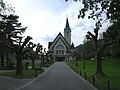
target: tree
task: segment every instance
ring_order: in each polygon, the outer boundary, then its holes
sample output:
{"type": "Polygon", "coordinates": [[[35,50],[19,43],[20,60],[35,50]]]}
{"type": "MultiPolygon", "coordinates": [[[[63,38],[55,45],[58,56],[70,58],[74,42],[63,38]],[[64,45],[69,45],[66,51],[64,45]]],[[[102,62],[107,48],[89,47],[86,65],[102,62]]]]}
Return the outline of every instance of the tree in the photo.
{"type": "Polygon", "coordinates": [[[81,49],[82,57],[84,59],[90,59],[94,57],[95,55],[94,51],[95,53],[95,51],[91,41],[87,40],[89,41],[84,42],[81,49]]]}
{"type": "Polygon", "coordinates": [[[110,48],[111,52],[110,53],[111,57],[118,58],[120,58],[120,42],[117,43],[111,46],[111,50],[110,48]]]}
{"type": "Polygon", "coordinates": [[[94,30],[94,34],[90,33],[92,32],[87,32],[87,33],[86,37],[91,40],[92,40],[94,45],[95,51],[95,55],[96,53],[95,58],[97,63],[96,68],[96,75],[99,76],[103,76],[104,74],[102,68],[102,55],[104,51],[106,48],[106,47],[110,46],[110,45],[115,43],[119,41],[120,39],[120,29],[118,25],[117,30],[116,28],[116,24],[120,25],[118,24],[120,24],[120,22],[118,21],[116,22],[111,26],[108,28],[106,32],[103,32],[103,39],[102,40],[98,40],[98,31],[96,30],[94,30]],[[101,43],[102,44],[99,43],[100,41],[101,43]]]}
{"type": "Polygon", "coordinates": [[[7,36],[7,37],[6,39],[9,44],[5,45],[7,44],[2,41],[1,40],[1,45],[8,48],[9,49],[13,50],[16,54],[17,65],[16,72],[17,75],[22,75],[22,60],[25,53],[35,47],[36,45],[34,44],[30,49],[24,50],[24,48],[32,38],[29,36],[22,42],[22,37],[23,39],[22,35],[21,37],[22,33],[24,33],[26,29],[26,27],[22,27],[21,24],[22,23],[19,23],[17,19],[19,18],[18,16],[10,14],[10,15],[7,16],[7,15],[2,18],[4,20],[2,21],[1,22],[1,30],[4,36],[8,35],[7,36]]]}
{"type": "Polygon", "coordinates": [[[32,38],[29,36],[28,35],[26,39],[25,37],[24,43],[23,41],[22,45],[15,45],[14,50],[15,50],[17,63],[16,75],[22,75],[23,74],[22,69],[23,69],[22,65],[22,61],[25,54],[26,53],[31,50],[35,47],[37,46],[34,44],[30,45],[30,47],[26,49],[23,48],[27,45],[27,44],[32,38]]]}
{"type": "Polygon", "coordinates": [[[4,53],[4,47],[0,46],[0,54],[1,62],[1,66],[4,66],[4,55],[5,51],[4,53]]]}
{"type": "MultiPolygon", "coordinates": [[[[116,34],[115,32],[111,33],[108,32],[112,32],[110,28],[113,26],[114,28],[115,26],[114,31],[118,26],[118,24],[116,28],[116,25],[113,23],[119,23],[120,19],[120,0],[82,0],[82,2],[84,6],[79,12],[78,18],[84,18],[86,16],[86,12],[88,12],[89,10],[90,14],[88,15],[88,19],[92,19],[96,21],[94,32],[95,33],[90,33],[92,32],[88,31],[86,37],[94,42],[93,43],[93,44],[95,48],[95,53],[96,65],[97,63],[96,68],[96,75],[99,76],[103,76],[104,74],[102,68],[102,54],[105,49],[105,48],[114,43],[119,41],[120,38],[119,37],[120,35],[118,35],[119,33],[116,34]],[[104,39],[103,37],[102,42],[101,46],[99,46],[98,41],[98,33],[104,22],[107,21],[107,20],[112,22],[113,24],[104,34],[104,39]],[[114,34],[114,37],[118,37],[116,38],[114,39],[116,40],[111,39],[111,37],[106,37],[112,34],[114,34]],[[107,17],[103,20],[102,14],[103,16],[103,14],[107,17]]],[[[117,30],[120,31],[120,29],[117,30]]],[[[67,1],[69,0],[65,0],[67,1]]],[[[79,0],[75,0],[77,1],[79,0]]]]}
{"type": "MultiPolygon", "coordinates": [[[[118,44],[120,43],[120,21],[113,23],[113,25],[108,28],[106,32],[103,32],[103,39],[104,39],[104,43],[106,43],[108,46],[112,44],[114,44],[114,45],[112,45],[112,49],[114,48],[115,51],[115,49],[114,46],[116,46],[116,49],[118,49],[118,50],[116,50],[119,53],[119,45],[118,44]],[[116,28],[116,27],[118,27],[116,28]],[[115,43],[115,44],[114,43],[115,43]]],[[[115,52],[114,52],[115,53],[115,52]]]]}
{"type": "Polygon", "coordinates": [[[6,38],[7,43],[6,41],[5,43],[3,39],[0,39],[0,45],[6,47],[9,51],[9,49],[15,52],[16,56],[17,64],[16,71],[16,75],[22,75],[23,71],[22,73],[22,61],[24,54],[35,47],[37,46],[34,44],[29,48],[25,49],[25,47],[29,42],[32,38],[29,36],[27,36],[24,40],[23,42],[22,40],[23,36],[22,35],[25,31],[27,27],[22,27],[18,20],[19,17],[18,16],[13,14],[14,12],[13,8],[11,6],[9,7],[10,6],[5,4],[7,3],[2,3],[2,7],[1,11],[3,12],[0,12],[0,16],[2,19],[0,22],[0,34],[4,35],[3,36],[2,38],[4,37],[5,40],[6,38]],[[5,13],[7,12],[12,12],[10,13],[5,13]]]}
{"type": "Polygon", "coordinates": [[[25,54],[25,53],[34,48],[34,47],[36,47],[35,43],[34,45],[32,45],[32,46],[30,45],[31,47],[28,48],[26,49],[24,47],[27,45],[28,42],[32,39],[30,36],[27,36],[23,42],[23,43],[21,42],[21,40],[20,41],[18,41],[18,43],[16,44],[15,43],[12,46],[8,46],[5,44],[1,42],[0,44],[3,45],[5,47],[9,48],[10,49],[14,51],[16,55],[16,60],[17,60],[16,75],[22,75],[24,73],[22,72],[23,67],[22,67],[22,61],[25,54]],[[22,44],[21,44],[22,43],[22,44]]]}
{"type": "MultiPolygon", "coordinates": [[[[14,43],[15,43],[19,40],[17,39],[21,40],[22,37],[17,35],[20,34],[21,34],[25,31],[26,27],[24,28],[21,27],[21,23],[19,23],[17,19],[20,18],[18,16],[10,14],[11,15],[3,15],[2,17],[2,21],[0,21],[0,27],[1,25],[0,29],[1,35],[2,33],[1,42],[3,43],[10,46],[14,43]]],[[[9,51],[8,47],[7,49],[6,47],[7,51],[6,49],[7,59],[7,66],[9,70],[10,67],[9,52],[9,51]]]]}
{"type": "MultiPolygon", "coordinates": [[[[78,1],[83,3],[84,7],[79,11],[79,15],[78,18],[82,17],[83,18],[84,18],[86,13],[85,12],[91,11],[91,12],[88,17],[88,18],[92,18],[93,20],[98,19],[101,21],[104,19],[101,17],[103,13],[106,15],[106,19],[104,20],[108,20],[115,21],[120,20],[120,0],[72,0],[77,2],[78,1]]],[[[66,2],[70,0],[65,0],[66,2]]]]}
{"type": "MultiPolygon", "coordinates": [[[[1,58],[0,56],[1,60],[1,66],[4,66],[4,60],[5,52],[6,50],[4,49],[6,48],[0,45],[0,54],[1,58]]],[[[5,40],[6,42],[5,37],[2,31],[1,30],[0,28],[0,41],[1,41],[5,42],[5,40]]],[[[0,26],[1,28],[1,24],[0,26]]]]}
{"type": "MultiPolygon", "coordinates": [[[[0,41],[1,41],[5,43],[7,40],[8,42],[8,37],[6,40],[6,34],[4,32],[5,24],[3,19],[5,16],[9,16],[10,14],[14,14],[14,12],[15,12],[13,7],[8,4],[3,2],[3,0],[1,0],[0,5],[0,41]],[[3,23],[4,23],[4,24],[3,25],[3,23]]],[[[9,54],[9,52],[10,51],[6,50],[6,48],[2,46],[0,46],[1,50],[0,51],[1,55],[0,53],[1,57],[1,65],[4,65],[4,56],[6,55],[3,55],[7,52],[7,66],[9,70],[9,56],[8,58],[9,54]]],[[[7,44],[7,43],[6,42],[6,44],[7,44]]]]}
{"type": "Polygon", "coordinates": [[[2,1],[4,0],[1,0],[0,3],[0,17],[5,16],[3,15],[8,15],[16,13],[15,12],[14,7],[11,6],[11,4],[7,4],[9,3],[2,1]]]}
{"type": "MultiPolygon", "coordinates": [[[[41,46],[39,42],[36,47],[36,50],[35,51],[32,49],[27,52],[26,55],[28,57],[32,60],[32,69],[35,69],[35,59],[38,58],[39,54],[40,53],[42,49],[42,44],[41,46]]],[[[32,45],[35,45],[31,42],[29,42],[29,45],[28,43],[27,48],[30,48],[30,45],[34,46],[32,45]]]]}

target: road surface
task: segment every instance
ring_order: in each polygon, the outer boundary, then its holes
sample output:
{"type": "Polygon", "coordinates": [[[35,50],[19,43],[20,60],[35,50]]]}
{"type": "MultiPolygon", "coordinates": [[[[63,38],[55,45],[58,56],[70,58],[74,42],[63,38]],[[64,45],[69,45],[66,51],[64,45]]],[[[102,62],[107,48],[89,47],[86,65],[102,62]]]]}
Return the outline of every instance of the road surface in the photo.
{"type": "Polygon", "coordinates": [[[16,89],[14,90],[97,90],[96,88],[91,85],[86,81],[79,76],[75,73],[63,62],[57,62],[46,71],[41,75],[36,78],[27,84],[23,86],[16,89]]]}

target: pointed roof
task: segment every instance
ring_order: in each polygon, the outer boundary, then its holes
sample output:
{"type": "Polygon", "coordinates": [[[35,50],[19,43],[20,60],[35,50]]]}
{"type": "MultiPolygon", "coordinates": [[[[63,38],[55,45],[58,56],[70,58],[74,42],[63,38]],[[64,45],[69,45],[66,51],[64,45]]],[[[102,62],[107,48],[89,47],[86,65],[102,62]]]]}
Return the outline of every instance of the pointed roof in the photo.
{"type": "Polygon", "coordinates": [[[71,49],[75,49],[75,47],[73,43],[71,45],[71,49]]]}
{"type": "Polygon", "coordinates": [[[70,45],[66,40],[60,32],[55,39],[54,40],[54,41],[49,43],[50,47],[49,45],[49,49],[52,49],[60,39],[68,49],[69,47],[70,49],[70,45]],[[50,44],[51,44],[51,45],[50,46],[50,44]]]}
{"type": "Polygon", "coordinates": [[[68,16],[66,20],[66,24],[65,28],[70,28],[68,18],[68,16]]]}

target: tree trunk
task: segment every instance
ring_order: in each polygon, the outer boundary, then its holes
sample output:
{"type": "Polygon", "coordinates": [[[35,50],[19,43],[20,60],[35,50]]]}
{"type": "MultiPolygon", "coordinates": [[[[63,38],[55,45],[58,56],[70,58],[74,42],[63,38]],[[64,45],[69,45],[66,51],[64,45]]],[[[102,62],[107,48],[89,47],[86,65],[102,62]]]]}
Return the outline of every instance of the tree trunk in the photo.
{"type": "Polygon", "coordinates": [[[23,74],[22,67],[22,56],[21,55],[17,55],[16,60],[17,58],[17,64],[16,71],[16,75],[22,75],[23,74]]]}
{"type": "Polygon", "coordinates": [[[7,69],[10,69],[10,63],[9,54],[9,50],[7,50],[7,55],[6,53],[7,61],[7,69]]]}
{"type": "Polygon", "coordinates": [[[4,54],[2,50],[1,53],[1,66],[4,66],[4,54]]]}
{"type": "Polygon", "coordinates": [[[35,69],[35,59],[32,59],[32,69],[35,69]]]}
{"type": "Polygon", "coordinates": [[[98,53],[100,52],[97,52],[95,57],[96,61],[96,75],[99,76],[104,76],[103,70],[102,67],[102,52],[98,53]]]}
{"type": "Polygon", "coordinates": [[[96,75],[99,76],[104,76],[103,70],[102,67],[102,54],[105,48],[104,46],[102,47],[98,47],[98,42],[97,38],[98,36],[98,32],[94,41],[95,51],[97,53],[95,53],[96,67],[96,75]]]}

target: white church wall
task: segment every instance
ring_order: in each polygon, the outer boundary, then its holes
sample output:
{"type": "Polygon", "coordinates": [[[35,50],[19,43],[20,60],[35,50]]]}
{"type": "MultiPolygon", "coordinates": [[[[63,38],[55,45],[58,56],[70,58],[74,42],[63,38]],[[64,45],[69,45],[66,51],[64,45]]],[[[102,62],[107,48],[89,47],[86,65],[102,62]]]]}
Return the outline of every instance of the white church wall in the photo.
{"type": "MultiPolygon", "coordinates": [[[[56,54],[56,47],[60,45],[63,46],[64,49],[61,49],[61,50],[64,50],[64,55],[66,54],[66,47],[65,46],[61,39],[59,39],[59,41],[56,44],[54,48],[54,55],[58,55],[56,54]]],[[[60,50],[60,49],[59,50],[60,50]]]]}

